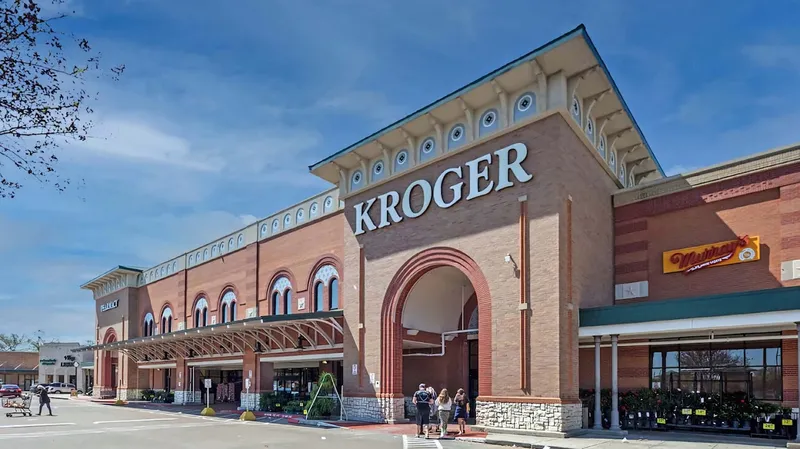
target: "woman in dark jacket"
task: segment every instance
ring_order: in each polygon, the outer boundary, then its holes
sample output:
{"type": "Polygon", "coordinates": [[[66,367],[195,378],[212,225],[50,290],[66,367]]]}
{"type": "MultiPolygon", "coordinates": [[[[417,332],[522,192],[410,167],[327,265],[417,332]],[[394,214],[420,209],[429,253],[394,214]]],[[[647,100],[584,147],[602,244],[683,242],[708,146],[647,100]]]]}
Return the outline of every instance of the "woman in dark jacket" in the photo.
{"type": "Polygon", "coordinates": [[[43,406],[46,405],[49,412],[49,416],[53,416],[52,411],[50,404],[50,399],[46,387],[40,387],[39,392],[39,411],[38,415],[40,416],[42,412],[43,406]]]}
{"type": "Polygon", "coordinates": [[[464,390],[460,388],[457,392],[456,396],[452,399],[455,406],[455,411],[454,416],[457,421],[459,429],[458,435],[463,435],[465,432],[465,422],[467,418],[468,410],[469,399],[464,390]]]}

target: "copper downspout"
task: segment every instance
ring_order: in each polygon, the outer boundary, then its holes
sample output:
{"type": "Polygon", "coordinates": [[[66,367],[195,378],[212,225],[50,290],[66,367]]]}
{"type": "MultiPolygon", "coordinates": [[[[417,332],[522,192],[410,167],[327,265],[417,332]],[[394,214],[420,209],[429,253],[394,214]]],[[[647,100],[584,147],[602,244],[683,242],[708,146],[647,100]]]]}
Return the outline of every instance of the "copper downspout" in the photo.
{"type": "Polygon", "coordinates": [[[359,270],[358,305],[359,309],[358,316],[358,333],[359,343],[358,366],[358,375],[359,387],[363,387],[364,347],[364,311],[365,307],[364,305],[365,295],[364,291],[365,285],[365,281],[364,250],[363,245],[359,245],[359,270]]]}
{"type": "Polygon", "coordinates": [[[528,342],[529,338],[528,323],[528,307],[526,299],[528,272],[527,262],[528,236],[527,195],[520,197],[520,205],[519,228],[520,233],[519,258],[519,284],[520,306],[520,387],[521,391],[528,391],[528,342]]]}

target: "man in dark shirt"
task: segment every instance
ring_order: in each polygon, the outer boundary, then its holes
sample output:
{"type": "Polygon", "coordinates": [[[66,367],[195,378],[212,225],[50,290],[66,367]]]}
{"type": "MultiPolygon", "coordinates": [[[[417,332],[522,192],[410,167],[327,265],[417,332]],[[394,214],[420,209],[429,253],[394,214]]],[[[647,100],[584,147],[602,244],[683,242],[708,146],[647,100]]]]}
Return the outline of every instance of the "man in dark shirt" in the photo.
{"type": "Polygon", "coordinates": [[[44,404],[48,407],[49,416],[53,416],[52,411],[50,404],[50,399],[47,391],[47,387],[39,387],[39,411],[38,415],[41,415],[44,404]]]}
{"type": "Polygon", "coordinates": [[[424,431],[425,438],[428,438],[428,428],[430,421],[430,408],[434,401],[434,399],[426,390],[426,385],[423,383],[419,385],[419,390],[413,395],[413,402],[416,406],[417,437],[421,436],[424,431]]]}

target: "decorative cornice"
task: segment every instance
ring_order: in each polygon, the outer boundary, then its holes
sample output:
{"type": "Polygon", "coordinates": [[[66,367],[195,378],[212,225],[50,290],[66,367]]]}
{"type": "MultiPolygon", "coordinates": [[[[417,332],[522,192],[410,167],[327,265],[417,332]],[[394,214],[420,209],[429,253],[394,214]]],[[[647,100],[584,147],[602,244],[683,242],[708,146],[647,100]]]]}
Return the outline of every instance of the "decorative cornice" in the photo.
{"type": "Polygon", "coordinates": [[[795,144],[709,167],[684,174],[673,176],[642,185],[635,188],[619,191],[613,196],[614,206],[619,207],[688,190],[745,175],[764,171],[800,162],[800,144],[795,144]]]}

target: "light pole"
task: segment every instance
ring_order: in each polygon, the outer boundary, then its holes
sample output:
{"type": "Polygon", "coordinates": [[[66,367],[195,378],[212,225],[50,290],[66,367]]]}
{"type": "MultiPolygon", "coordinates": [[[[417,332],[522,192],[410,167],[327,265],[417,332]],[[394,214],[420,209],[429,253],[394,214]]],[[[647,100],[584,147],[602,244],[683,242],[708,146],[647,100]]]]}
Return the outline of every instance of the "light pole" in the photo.
{"type": "Polygon", "coordinates": [[[76,390],[76,395],[77,393],[77,388],[79,384],[78,369],[80,365],[81,364],[77,361],[76,360],[73,364],[74,368],[75,366],[76,378],[76,384],[75,382],[76,390]]]}

